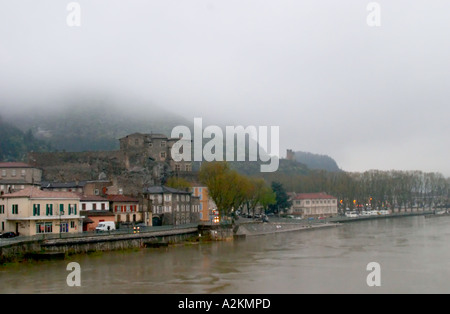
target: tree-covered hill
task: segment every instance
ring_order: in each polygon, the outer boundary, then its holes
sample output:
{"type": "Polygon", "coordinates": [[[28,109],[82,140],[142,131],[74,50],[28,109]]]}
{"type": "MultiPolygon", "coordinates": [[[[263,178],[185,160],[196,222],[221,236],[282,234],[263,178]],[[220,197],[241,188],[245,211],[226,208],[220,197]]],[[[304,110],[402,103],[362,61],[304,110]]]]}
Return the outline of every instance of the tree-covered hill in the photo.
{"type": "Polygon", "coordinates": [[[338,165],[334,159],[328,156],[324,155],[315,154],[307,152],[297,151],[299,152],[295,152],[295,160],[301,163],[306,165],[309,169],[314,170],[324,170],[332,172],[342,171],[341,170],[338,165]]]}
{"type": "Polygon", "coordinates": [[[13,125],[0,116],[0,161],[22,161],[26,160],[27,153],[31,151],[51,151],[51,146],[46,142],[35,138],[31,130],[24,132],[13,125]]]}
{"type": "Polygon", "coordinates": [[[187,125],[185,119],[181,117],[143,101],[124,97],[107,97],[96,95],[87,95],[64,98],[52,101],[46,105],[39,106],[39,110],[29,108],[24,111],[17,111],[8,115],[8,120],[23,131],[31,129],[35,137],[49,142],[55,150],[75,152],[88,151],[102,151],[115,150],[119,148],[119,143],[118,139],[132,133],[138,132],[145,133],[162,133],[170,136],[171,129],[177,125],[187,125]]]}

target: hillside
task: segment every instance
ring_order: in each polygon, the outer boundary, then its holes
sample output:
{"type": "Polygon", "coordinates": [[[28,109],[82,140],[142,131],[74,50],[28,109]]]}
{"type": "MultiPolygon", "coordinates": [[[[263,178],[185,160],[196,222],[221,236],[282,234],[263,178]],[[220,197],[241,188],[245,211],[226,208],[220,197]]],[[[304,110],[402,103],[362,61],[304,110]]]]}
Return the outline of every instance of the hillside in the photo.
{"type": "Polygon", "coordinates": [[[55,150],[75,152],[90,151],[102,151],[115,150],[119,148],[119,138],[135,132],[150,133],[163,133],[169,136],[173,127],[180,124],[187,125],[185,119],[143,101],[130,98],[111,98],[94,95],[63,98],[38,111],[33,109],[34,115],[29,115],[26,111],[9,114],[8,121],[13,121],[15,125],[23,131],[31,129],[36,138],[49,142],[55,150]]]}
{"type": "Polygon", "coordinates": [[[27,153],[30,151],[51,151],[51,146],[46,142],[35,138],[30,130],[24,132],[13,125],[7,122],[0,115],[0,161],[21,161],[26,160],[27,153]]]}
{"type": "MultiPolygon", "coordinates": [[[[191,127],[192,122],[178,115],[141,100],[130,97],[121,97],[87,94],[51,100],[45,105],[36,102],[35,107],[40,109],[35,111],[30,107],[21,111],[17,110],[13,113],[5,113],[5,119],[11,123],[1,122],[3,138],[1,144],[0,159],[5,160],[23,160],[28,151],[61,151],[74,152],[97,151],[110,151],[119,149],[119,138],[135,132],[148,133],[162,133],[169,136],[173,128],[178,125],[184,125],[191,127]]],[[[296,161],[280,160],[279,174],[306,175],[310,170],[321,169],[329,171],[339,171],[339,167],[333,159],[327,156],[301,152],[295,152],[296,161]]],[[[246,175],[260,175],[260,162],[232,162],[231,167],[246,175]]],[[[248,150],[245,154],[248,161],[248,150]]],[[[193,167],[198,169],[198,163],[193,167]]]]}
{"type": "Polygon", "coordinates": [[[316,154],[305,152],[297,151],[299,152],[295,152],[295,160],[301,163],[306,165],[309,169],[314,170],[325,170],[331,172],[337,172],[341,170],[335,160],[329,156],[316,154]]]}

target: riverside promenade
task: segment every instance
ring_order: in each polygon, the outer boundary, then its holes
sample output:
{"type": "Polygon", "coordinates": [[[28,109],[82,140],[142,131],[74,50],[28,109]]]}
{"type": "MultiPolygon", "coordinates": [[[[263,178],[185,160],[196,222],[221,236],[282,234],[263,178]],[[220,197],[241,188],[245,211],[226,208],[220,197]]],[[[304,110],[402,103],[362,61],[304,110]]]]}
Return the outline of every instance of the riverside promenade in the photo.
{"type": "MultiPolygon", "coordinates": [[[[151,244],[158,244],[181,243],[187,240],[191,241],[194,237],[198,241],[201,237],[203,241],[209,238],[205,236],[205,230],[218,233],[213,229],[203,229],[204,225],[190,224],[191,225],[151,227],[145,227],[138,229],[124,229],[101,233],[88,232],[84,233],[58,234],[46,234],[29,237],[21,236],[9,239],[0,239],[0,262],[11,261],[26,259],[27,254],[45,253],[78,254],[100,251],[120,250],[134,248],[151,247],[151,244]]],[[[234,234],[237,238],[242,237],[298,231],[316,230],[324,228],[337,227],[344,223],[349,223],[361,221],[419,216],[436,216],[433,211],[418,211],[416,212],[406,212],[372,216],[360,216],[356,218],[351,218],[340,216],[324,219],[296,219],[271,217],[270,222],[266,223],[249,219],[239,219],[235,227],[229,229],[223,238],[232,239],[234,234]]],[[[219,237],[209,239],[220,239],[219,237]]]]}

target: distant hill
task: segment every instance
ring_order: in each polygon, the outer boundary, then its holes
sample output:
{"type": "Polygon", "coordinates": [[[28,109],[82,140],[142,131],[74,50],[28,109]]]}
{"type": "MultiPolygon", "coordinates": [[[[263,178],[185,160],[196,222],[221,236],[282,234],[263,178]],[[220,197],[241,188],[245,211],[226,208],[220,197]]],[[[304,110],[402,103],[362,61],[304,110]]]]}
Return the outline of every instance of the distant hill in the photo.
{"type": "Polygon", "coordinates": [[[31,129],[36,138],[49,142],[55,150],[72,152],[117,150],[119,146],[118,139],[135,132],[148,133],[162,133],[169,136],[174,126],[179,125],[188,125],[185,119],[181,117],[143,101],[131,98],[109,97],[104,97],[96,95],[86,95],[65,98],[53,103],[41,106],[39,110],[32,110],[28,109],[23,112],[18,111],[9,114],[8,120],[23,131],[31,129]]]}
{"type": "Polygon", "coordinates": [[[337,172],[341,171],[338,165],[334,159],[326,155],[322,155],[305,152],[297,151],[299,152],[295,152],[295,160],[305,165],[312,170],[325,170],[331,172],[337,172]]]}
{"type": "Polygon", "coordinates": [[[24,161],[29,151],[51,151],[51,146],[46,142],[35,138],[30,130],[24,132],[2,118],[0,116],[0,161],[24,161]]]}

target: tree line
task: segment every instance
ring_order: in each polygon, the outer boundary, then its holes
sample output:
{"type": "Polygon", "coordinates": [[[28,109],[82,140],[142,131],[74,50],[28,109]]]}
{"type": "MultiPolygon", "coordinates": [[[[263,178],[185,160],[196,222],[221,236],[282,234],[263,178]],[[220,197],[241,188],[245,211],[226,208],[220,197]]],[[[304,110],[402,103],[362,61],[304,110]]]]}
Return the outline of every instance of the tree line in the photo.
{"type": "Polygon", "coordinates": [[[325,192],[338,198],[341,207],[346,208],[352,208],[370,205],[373,207],[405,207],[410,208],[414,206],[420,207],[445,206],[449,203],[450,193],[450,179],[445,177],[440,173],[417,171],[399,171],[395,170],[389,171],[372,170],[360,173],[318,171],[312,171],[308,174],[291,176],[285,175],[273,175],[268,179],[280,181],[288,191],[293,191],[299,193],[304,193],[325,192]]]}

